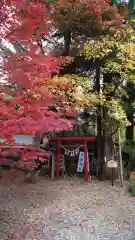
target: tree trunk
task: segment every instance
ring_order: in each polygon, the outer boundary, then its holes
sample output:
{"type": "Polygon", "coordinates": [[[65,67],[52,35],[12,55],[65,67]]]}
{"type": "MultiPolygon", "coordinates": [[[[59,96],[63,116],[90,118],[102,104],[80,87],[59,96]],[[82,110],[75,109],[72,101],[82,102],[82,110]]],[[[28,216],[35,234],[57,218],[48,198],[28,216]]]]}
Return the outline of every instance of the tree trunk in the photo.
{"type": "MultiPolygon", "coordinates": [[[[113,139],[112,135],[108,135],[106,127],[107,117],[107,111],[105,107],[103,107],[103,118],[104,122],[103,127],[103,142],[102,140],[103,147],[102,145],[104,156],[103,173],[104,179],[109,180],[113,179],[112,178],[112,170],[107,167],[107,161],[111,160],[113,157],[113,151],[114,153],[113,144],[113,139]]],[[[115,173],[115,175],[114,178],[116,175],[115,173]]]]}
{"type": "Polygon", "coordinates": [[[134,109],[132,105],[133,101],[135,100],[134,87],[133,83],[129,82],[127,84],[127,91],[129,99],[128,98],[127,106],[127,110],[126,112],[128,121],[131,123],[131,126],[128,126],[126,129],[126,139],[130,141],[130,144],[133,144],[134,136],[134,126],[133,117],[134,109]]]}
{"type": "Polygon", "coordinates": [[[69,53],[71,42],[71,35],[70,30],[67,30],[64,34],[64,51],[63,56],[65,56],[69,55],[69,53]]]}
{"type": "Polygon", "coordinates": [[[102,118],[101,114],[102,116],[102,109],[100,106],[98,109],[97,124],[97,145],[98,161],[98,176],[99,180],[104,180],[104,144],[103,131],[102,118]]]}
{"type": "MultiPolygon", "coordinates": [[[[110,180],[111,178],[112,180],[112,170],[107,167],[107,161],[111,160],[113,157],[113,138],[111,134],[109,136],[108,134],[106,126],[107,120],[107,114],[108,116],[107,110],[104,106],[103,108],[103,122],[104,120],[103,127],[103,142],[104,162],[103,171],[104,179],[110,180]]],[[[109,83],[111,79],[111,76],[109,75],[104,75],[103,78],[104,84],[109,83]]],[[[110,96],[107,97],[110,98],[110,96]]]]}
{"type": "MultiPolygon", "coordinates": [[[[98,163],[97,170],[97,175],[99,180],[102,180],[103,178],[103,171],[104,155],[103,141],[102,130],[102,108],[100,105],[97,110],[97,165],[98,163]]],[[[100,64],[101,63],[97,62],[96,67],[96,79],[95,90],[98,92],[100,92],[100,64]]]]}
{"type": "MultiPolygon", "coordinates": [[[[104,178],[107,180],[111,180],[112,178],[112,170],[108,168],[107,163],[107,162],[113,158],[113,139],[111,135],[110,136],[106,135],[105,137],[104,144],[104,152],[105,156],[104,171],[104,178]]],[[[117,171],[115,171],[115,176],[114,176],[116,179],[117,175],[117,171]]]]}
{"type": "Polygon", "coordinates": [[[127,117],[128,121],[132,124],[129,126],[127,126],[126,131],[126,138],[129,142],[130,140],[131,145],[133,143],[134,135],[133,137],[134,133],[133,116],[133,108],[131,105],[130,109],[131,108],[129,113],[129,109],[127,112],[127,117]]]}

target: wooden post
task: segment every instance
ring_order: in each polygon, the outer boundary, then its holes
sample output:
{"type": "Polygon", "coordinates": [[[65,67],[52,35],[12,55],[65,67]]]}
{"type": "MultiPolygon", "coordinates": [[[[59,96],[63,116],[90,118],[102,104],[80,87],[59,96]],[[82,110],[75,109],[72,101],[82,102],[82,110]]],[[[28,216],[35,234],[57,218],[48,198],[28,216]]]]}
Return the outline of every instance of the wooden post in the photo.
{"type": "Polygon", "coordinates": [[[114,176],[115,170],[116,169],[112,168],[112,187],[114,184],[114,176]]]}
{"type": "Polygon", "coordinates": [[[118,166],[117,162],[112,159],[107,162],[108,168],[110,168],[112,172],[112,180],[111,178],[112,182],[112,187],[114,184],[114,182],[115,170],[118,166]]]}
{"type": "Polygon", "coordinates": [[[58,149],[57,156],[56,169],[56,179],[58,180],[59,179],[60,169],[60,141],[58,141],[58,149]]]}
{"type": "Polygon", "coordinates": [[[65,162],[64,155],[61,155],[60,162],[61,162],[62,176],[63,178],[65,175],[65,162]]]}
{"type": "Polygon", "coordinates": [[[124,183],[123,176],[123,170],[122,157],[122,153],[121,144],[121,140],[120,127],[119,130],[119,154],[120,168],[120,177],[121,187],[123,187],[123,181],[124,183]]]}
{"type": "Polygon", "coordinates": [[[2,178],[2,167],[0,167],[0,178],[2,178]]]}
{"type": "Polygon", "coordinates": [[[88,181],[88,161],[87,148],[87,144],[85,140],[84,143],[84,162],[85,176],[85,180],[88,181]]]}
{"type": "Polygon", "coordinates": [[[52,160],[51,158],[52,162],[51,173],[51,179],[54,180],[55,168],[55,153],[53,151],[51,155],[53,156],[51,156],[52,160]]]}

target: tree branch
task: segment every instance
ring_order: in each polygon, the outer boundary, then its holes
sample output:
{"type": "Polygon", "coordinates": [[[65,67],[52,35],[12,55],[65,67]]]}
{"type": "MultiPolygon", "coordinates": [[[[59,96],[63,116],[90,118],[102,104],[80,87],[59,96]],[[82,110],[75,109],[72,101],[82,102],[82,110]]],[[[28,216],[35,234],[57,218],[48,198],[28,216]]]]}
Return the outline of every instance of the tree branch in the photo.
{"type": "Polygon", "coordinates": [[[37,40],[37,44],[39,47],[42,54],[44,55],[44,51],[42,41],[41,40],[37,40]]]}

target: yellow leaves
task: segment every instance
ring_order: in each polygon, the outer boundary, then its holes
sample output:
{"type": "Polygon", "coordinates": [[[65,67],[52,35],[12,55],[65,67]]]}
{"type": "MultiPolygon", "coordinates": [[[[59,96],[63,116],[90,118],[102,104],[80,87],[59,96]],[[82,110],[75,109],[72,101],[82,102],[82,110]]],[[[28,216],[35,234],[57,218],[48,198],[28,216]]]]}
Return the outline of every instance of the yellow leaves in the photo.
{"type": "Polygon", "coordinates": [[[135,82],[135,74],[134,73],[130,73],[128,77],[129,77],[129,81],[133,82],[134,84],[135,82]]]}
{"type": "Polygon", "coordinates": [[[71,88],[72,86],[72,85],[76,87],[80,86],[86,91],[91,89],[91,83],[89,78],[76,75],[72,74],[73,75],[65,75],[62,77],[57,77],[53,79],[66,84],[71,84],[71,88]]]}
{"type": "Polygon", "coordinates": [[[123,108],[120,101],[115,99],[111,99],[110,101],[106,101],[105,106],[107,107],[109,116],[112,119],[114,119],[122,123],[127,123],[127,117],[123,108]]]}
{"type": "Polygon", "coordinates": [[[79,86],[75,88],[75,90],[74,94],[73,94],[76,101],[83,101],[85,96],[84,93],[84,91],[82,87],[80,86],[79,86]]]}
{"type": "Polygon", "coordinates": [[[122,74],[122,65],[116,62],[111,61],[107,60],[104,65],[102,69],[104,73],[117,73],[122,74]]]}
{"type": "Polygon", "coordinates": [[[135,46],[134,42],[130,42],[130,44],[128,41],[127,43],[121,44],[119,46],[119,50],[121,53],[121,55],[122,53],[124,57],[125,56],[129,58],[131,60],[133,60],[135,57],[135,46]]]}
{"type": "Polygon", "coordinates": [[[95,108],[99,106],[99,105],[105,107],[108,113],[109,120],[110,119],[112,119],[125,124],[129,124],[127,120],[127,118],[124,110],[122,106],[120,101],[113,98],[111,100],[107,100],[104,91],[104,94],[95,92],[91,94],[90,94],[85,97],[85,102],[84,100],[85,107],[90,108],[88,107],[93,107],[95,108]]]}
{"type": "Polygon", "coordinates": [[[100,105],[103,106],[106,100],[104,95],[101,93],[93,92],[95,93],[90,94],[89,101],[90,99],[90,103],[88,103],[92,106],[93,105],[94,106],[98,105],[96,106],[100,105]]]}
{"type": "Polygon", "coordinates": [[[116,45],[117,44],[113,41],[109,40],[109,37],[107,36],[105,37],[101,37],[100,39],[90,40],[90,41],[85,43],[84,46],[83,52],[87,60],[88,59],[93,59],[94,61],[96,60],[100,60],[107,56],[108,55],[115,49],[116,45]]]}
{"type": "Polygon", "coordinates": [[[111,85],[107,85],[103,93],[93,92],[89,92],[89,90],[92,90],[90,82],[90,79],[82,77],[80,77],[76,75],[66,75],[62,77],[56,77],[53,79],[54,85],[50,85],[50,91],[54,98],[58,99],[57,95],[62,97],[64,96],[64,100],[56,104],[61,104],[60,106],[67,109],[69,106],[72,110],[74,109],[87,108],[96,109],[99,105],[105,107],[108,113],[108,119],[114,120],[125,124],[129,124],[127,120],[126,115],[120,101],[113,98],[109,100],[105,97],[108,96],[109,92],[112,92],[115,86],[111,85]]]}
{"type": "Polygon", "coordinates": [[[87,99],[86,101],[87,97],[85,96],[90,95],[86,93],[91,89],[91,86],[90,79],[89,79],[85,77],[80,77],[77,75],[65,75],[61,77],[57,77],[59,76],[53,78],[53,84],[54,85],[50,84],[49,89],[52,95],[54,100],[59,98],[63,99],[65,99],[61,101],[61,106],[66,107],[63,105],[67,104],[66,108],[69,104],[72,109],[77,108],[83,107],[86,105],[87,99]]]}
{"type": "Polygon", "coordinates": [[[113,98],[110,100],[109,101],[107,100],[105,95],[100,93],[100,94],[95,92],[90,94],[89,95],[85,95],[85,97],[82,105],[82,102],[79,103],[78,101],[78,106],[80,103],[80,106],[85,106],[87,108],[92,107],[90,108],[94,108],[93,109],[98,107],[99,105],[105,107],[108,113],[109,120],[110,119],[112,119],[125,124],[129,124],[129,121],[128,123],[127,118],[124,110],[122,106],[120,101],[113,98]]]}
{"type": "Polygon", "coordinates": [[[122,29],[117,30],[117,31],[114,35],[115,42],[116,41],[122,43],[129,42],[133,41],[135,39],[134,30],[130,27],[129,27],[125,29],[120,28],[122,29]]]}
{"type": "Polygon", "coordinates": [[[127,71],[133,71],[134,69],[134,67],[132,63],[130,62],[126,64],[128,65],[126,67],[127,71]]]}
{"type": "Polygon", "coordinates": [[[125,72],[133,71],[135,66],[134,67],[135,57],[135,34],[133,29],[132,28],[128,28],[126,29],[121,29],[117,31],[114,35],[115,36],[109,35],[103,36],[97,39],[96,38],[92,40],[86,42],[84,45],[83,53],[86,58],[87,59],[91,59],[95,61],[97,60],[101,60],[105,62],[104,71],[109,72],[109,71],[114,72],[120,71],[121,73],[124,69],[125,72]]]}
{"type": "Polygon", "coordinates": [[[117,60],[120,61],[122,67],[125,73],[129,74],[129,72],[134,70],[135,68],[135,63],[134,65],[135,59],[135,43],[133,42],[130,42],[122,44],[119,46],[119,55],[117,56],[117,60]]]}

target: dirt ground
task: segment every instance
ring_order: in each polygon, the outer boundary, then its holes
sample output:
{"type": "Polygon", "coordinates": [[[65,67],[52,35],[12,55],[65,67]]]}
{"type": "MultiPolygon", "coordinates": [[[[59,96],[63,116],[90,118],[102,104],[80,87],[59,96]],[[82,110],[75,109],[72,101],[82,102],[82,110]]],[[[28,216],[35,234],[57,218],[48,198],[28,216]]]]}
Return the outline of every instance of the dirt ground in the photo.
{"type": "Polygon", "coordinates": [[[110,182],[100,182],[93,180],[87,183],[82,179],[72,178],[56,181],[52,181],[48,179],[42,178],[35,184],[22,183],[20,180],[11,181],[11,179],[5,179],[0,180],[0,240],[110,240],[108,239],[117,240],[128,240],[130,239],[135,240],[135,198],[130,196],[128,192],[128,184],[126,181],[124,189],[121,189],[119,182],[114,186],[112,187],[110,182]]]}

